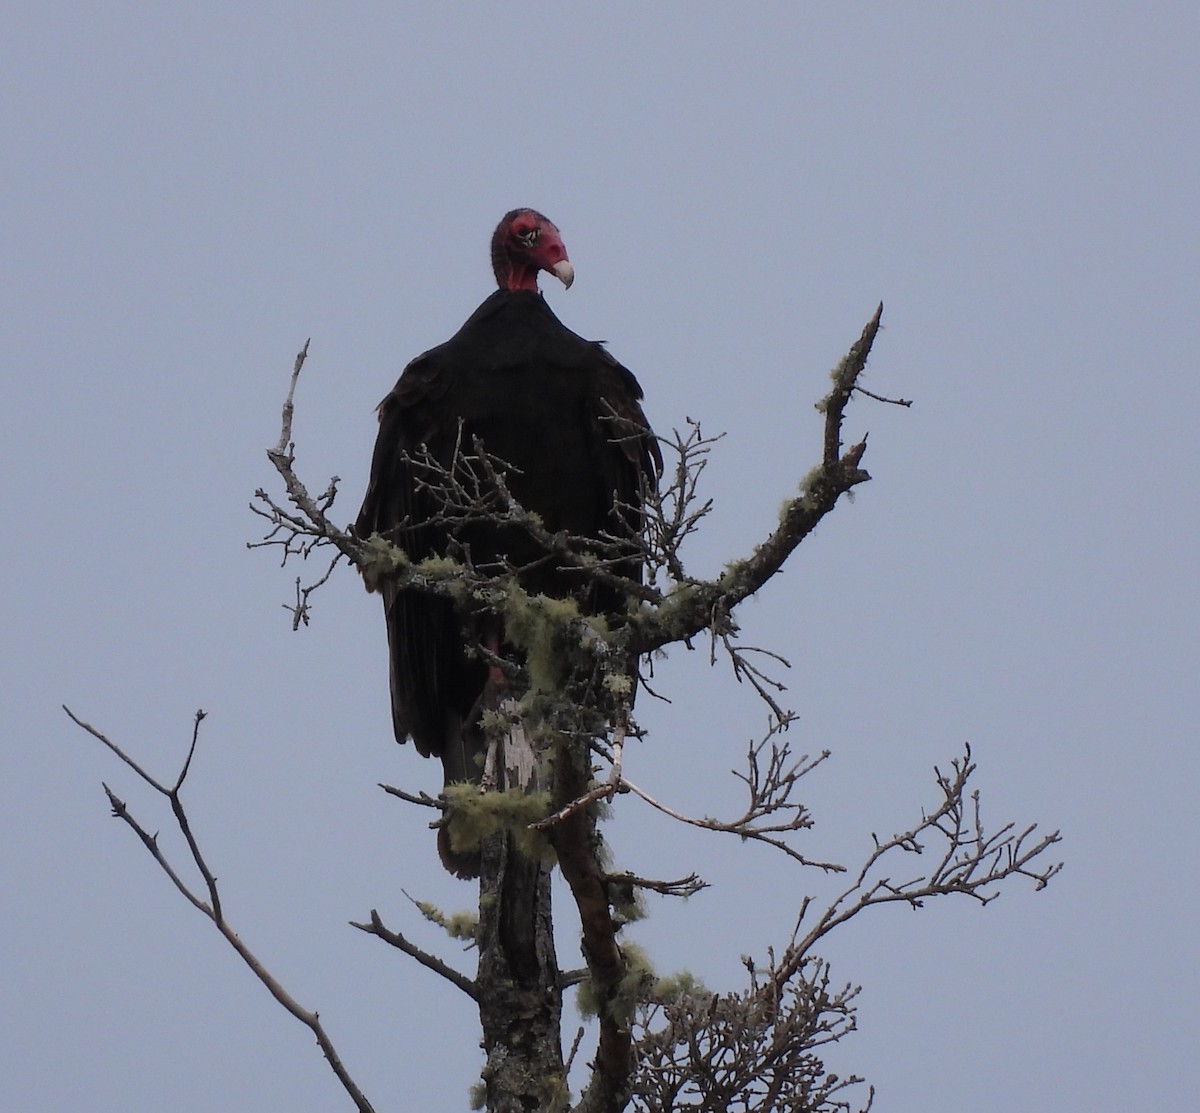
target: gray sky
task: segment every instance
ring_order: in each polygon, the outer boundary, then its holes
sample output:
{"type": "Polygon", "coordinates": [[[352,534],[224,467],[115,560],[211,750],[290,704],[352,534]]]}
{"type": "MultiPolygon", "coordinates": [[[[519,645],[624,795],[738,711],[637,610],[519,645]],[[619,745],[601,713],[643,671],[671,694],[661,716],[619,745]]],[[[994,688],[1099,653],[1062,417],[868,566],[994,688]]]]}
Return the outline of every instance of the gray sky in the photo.
{"type": "MultiPolygon", "coordinates": [[[[591,6],[303,5],[10,4],[0,42],[4,498],[3,901],[0,942],[7,1034],[0,1042],[0,1107],[15,1110],[161,1111],[349,1108],[317,1051],[106,811],[102,777],[177,849],[159,802],[61,715],[64,701],[166,776],[178,767],[197,706],[210,711],[187,799],[240,934],[323,1020],[378,1109],[461,1109],[479,1062],[473,1011],[437,978],[345,925],[376,906],[391,924],[453,957],[399,891],[463,907],[472,891],[441,873],[424,820],[383,796],[376,781],[433,788],[441,771],[391,742],[379,604],[343,573],[318,598],[314,626],[293,636],[282,608],[294,573],[243,547],[258,528],[245,504],[273,476],[266,461],[294,352],[312,336],[296,425],[301,473],[315,487],[342,476],[341,519],[355,515],[375,433],[372,409],[410,357],[446,338],[490,290],[486,238],[506,208],[532,204],[558,223],[578,272],[575,287],[547,294],[569,327],[602,340],[642,378],[650,419],[663,431],[691,416],[728,433],[707,474],[718,508],[691,559],[710,572],[761,538],[816,456],[825,375],[882,298],[887,311],[866,386],[917,400],[910,412],[856,400],[847,433],[869,430],[870,484],[831,518],[742,616],[748,639],[789,656],[794,746],[835,752],[807,789],[818,824],[806,849],[850,864],[936,801],[931,769],[973,744],[987,817],[1063,828],[1067,871],[1042,895],[1017,885],[994,904],[879,910],[828,941],[837,979],[863,984],[859,1031],[829,1056],[836,1070],[866,1073],[888,1112],[1171,1109],[1198,1091],[1193,826],[1197,775],[1196,316],[1200,251],[1200,15],[1194,4],[1060,5],[591,6]]],[[[663,972],[686,965],[714,989],[741,985],[740,956],[784,939],[802,895],[831,889],[766,851],[673,828],[623,798],[610,832],[624,866],[657,877],[700,869],[715,887],[682,907],[657,902],[635,933],[663,972]]],[[[729,771],[766,718],[751,694],[699,654],[676,653],[657,673],[674,706],[642,705],[650,739],[627,759],[628,776],[685,811],[731,813],[741,800],[729,771]]],[[[573,930],[563,915],[562,960],[574,962],[573,930]]]]}

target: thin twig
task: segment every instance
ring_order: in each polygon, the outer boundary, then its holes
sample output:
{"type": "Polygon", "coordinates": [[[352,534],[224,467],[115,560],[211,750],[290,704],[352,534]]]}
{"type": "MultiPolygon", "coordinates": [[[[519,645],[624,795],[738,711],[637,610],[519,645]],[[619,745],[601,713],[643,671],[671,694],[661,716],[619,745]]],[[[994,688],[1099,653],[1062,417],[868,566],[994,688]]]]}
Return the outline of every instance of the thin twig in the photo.
{"type": "Polygon", "coordinates": [[[444,802],[423,792],[414,794],[387,784],[380,783],[378,786],[388,794],[410,803],[439,810],[445,812],[446,806],[444,802]]]}
{"type": "MultiPolygon", "coordinates": [[[[564,1063],[564,1077],[568,1076],[584,1035],[585,1029],[581,1025],[577,1030],[568,1054],[564,1063]]],[[[586,971],[580,971],[581,979],[586,975],[586,971]]]]}
{"type": "Polygon", "coordinates": [[[683,878],[671,880],[658,880],[642,877],[626,872],[606,875],[610,884],[624,885],[656,892],[664,896],[690,897],[709,887],[709,883],[705,882],[694,872],[683,878]]]}
{"type": "Polygon", "coordinates": [[[414,958],[422,965],[438,974],[472,998],[478,1000],[478,990],[473,980],[450,966],[441,959],[419,948],[400,933],[388,929],[383,923],[376,910],[371,909],[369,923],[351,922],[351,926],[379,938],[414,958]]]}
{"type": "Polygon", "coordinates": [[[614,733],[611,752],[612,769],[606,782],[574,799],[551,815],[528,825],[530,830],[545,831],[558,824],[589,805],[602,799],[610,799],[618,792],[624,791],[624,782],[621,775],[623,748],[627,728],[624,722],[620,722],[614,733]]]}
{"type": "Polygon", "coordinates": [[[912,400],[897,398],[892,398],[877,394],[857,384],[855,391],[879,402],[909,408],[913,405],[912,400]]]}

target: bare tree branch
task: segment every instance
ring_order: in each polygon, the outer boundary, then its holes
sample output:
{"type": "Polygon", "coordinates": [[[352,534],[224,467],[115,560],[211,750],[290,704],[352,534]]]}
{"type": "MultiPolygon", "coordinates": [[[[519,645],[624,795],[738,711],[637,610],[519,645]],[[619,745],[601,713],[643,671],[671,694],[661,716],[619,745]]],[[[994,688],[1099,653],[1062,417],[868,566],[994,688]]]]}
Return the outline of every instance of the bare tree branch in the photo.
{"type": "Polygon", "coordinates": [[[832,373],[833,389],[816,407],[825,415],[822,462],[805,477],[800,494],[786,505],[778,528],[747,558],[731,563],[719,580],[689,583],[671,595],[655,612],[638,615],[633,649],[640,655],[711,629],[720,636],[736,606],[758,590],[780,570],[786,560],[844,494],[871,478],[859,465],[866,450],[866,437],[842,453],[841,436],[845,408],[863,370],[879,327],[883,308],[881,304],[858,340],[832,373]]]}
{"type": "Polygon", "coordinates": [[[699,421],[686,418],[687,434],[674,430],[670,439],[658,438],[665,455],[675,458],[674,467],[666,471],[658,491],[648,493],[644,510],[649,583],[655,585],[660,573],[665,571],[667,579],[678,584],[694,582],[685,572],[681,548],[712,509],[712,499],[699,499],[699,485],[712,448],[725,434],[705,438],[699,421]]]}
{"type": "Polygon", "coordinates": [[[879,402],[906,408],[910,408],[913,404],[912,400],[897,398],[895,399],[878,394],[866,389],[859,384],[854,388],[856,393],[860,393],[867,397],[879,402]]]}
{"type": "Polygon", "coordinates": [[[623,885],[635,889],[643,889],[655,892],[665,896],[690,897],[709,887],[708,883],[704,881],[696,874],[692,873],[682,878],[670,880],[658,880],[642,877],[627,872],[609,873],[605,878],[610,885],[623,885]]]}
{"type": "Polygon", "coordinates": [[[844,872],[845,867],[834,863],[811,860],[779,836],[811,827],[812,821],[807,809],[792,798],[800,780],[830,756],[828,750],[811,759],[806,755],[793,759],[789,743],[775,741],[776,737],[794,721],[794,716],[787,714],[782,720],[772,722],[765,737],[748,745],[746,773],[733,771],[734,775],[746,785],[748,796],[746,811],[733,820],[688,817],[663,803],[624,777],[621,782],[622,789],[633,793],[657,810],[682,823],[707,830],[734,834],[743,839],[759,841],[780,849],[800,865],[814,867],[827,872],[844,872]]]}
{"type": "Polygon", "coordinates": [[[815,944],[832,930],[873,905],[901,902],[920,909],[929,898],[963,894],[985,905],[998,896],[995,886],[1011,877],[1027,877],[1039,891],[1064,867],[1061,861],[1033,867],[1035,860],[1044,860],[1045,851],[1062,840],[1057,830],[1034,841],[1035,823],[1017,833],[1011,822],[989,835],[983,827],[978,792],[966,793],[967,783],[976,769],[968,745],[962,758],[953,759],[948,776],[935,768],[936,781],[943,797],[938,807],[913,827],[884,841],[874,837],[875,847],[855,877],[853,884],[832,902],[802,937],[799,933],[811,902],[803,902],[790,943],[780,965],[781,976],[788,977],[806,958],[815,944]],[[941,855],[928,874],[898,883],[889,875],[878,876],[883,861],[893,862],[897,854],[924,855],[927,840],[941,840],[941,855]]]}
{"type": "Polygon", "coordinates": [[[376,910],[371,909],[369,923],[351,922],[351,926],[377,937],[411,956],[422,965],[440,975],[474,1000],[478,999],[477,989],[473,980],[455,969],[436,956],[426,952],[412,943],[400,933],[389,930],[383,923],[376,910]]]}
{"type": "Polygon", "coordinates": [[[336,1048],[321,1023],[317,1012],[306,1009],[292,996],[248,947],[223,914],[216,880],[193,834],[180,794],[196,749],[199,727],[206,714],[200,710],[195,715],[191,741],[186,759],[173,786],[168,788],[150,775],[143,767],[97,729],[79,718],[65,704],[63,709],[73,722],[105,745],[144,781],[168,799],[177,824],[187,843],[193,862],[204,881],[209,897],[207,902],[195,893],[181,877],[158,846],[157,836],[149,833],[108,786],[103,785],[115,816],[125,822],[135,833],[159,866],[189,902],[206,916],[280,1005],[311,1031],[331,1068],[360,1113],[373,1113],[373,1107],[347,1071],[336,1048]]]}
{"type": "Polygon", "coordinates": [[[396,787],[381,783],[379,786],[388,794],[413,804],[444,811],[445,803],[423,792],[414,794],[396,787]]]}

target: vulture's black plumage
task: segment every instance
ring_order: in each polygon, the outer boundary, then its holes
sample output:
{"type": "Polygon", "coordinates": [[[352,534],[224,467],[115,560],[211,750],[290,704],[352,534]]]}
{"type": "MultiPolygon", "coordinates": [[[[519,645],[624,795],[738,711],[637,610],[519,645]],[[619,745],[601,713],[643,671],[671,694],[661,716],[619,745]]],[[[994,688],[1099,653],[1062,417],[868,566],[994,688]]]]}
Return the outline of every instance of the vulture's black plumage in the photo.
{"type": "MultiPolygon", "coordinates": [[[[544,555],[524,531],[481,522],[453,528],[438,520],[438,499],[419,482],[424,452],[446,470],[455,467],[455,449],[472,454],[476,437],[490,456],[507,463],[506,482],[517,502],[538,514],[547,529],[588,538],[639,533],[641,498],[662,464],[640,404],[642,392],[635,378],[598,343],[585,340],[561,324],[537,290],[537,273],[545,269],[569,286],[574,274],[557,229],[541,214],[521,208],[505,215],[492,238],[492,261],[499,289],[484,301],[450,340],[412,360],[379,408],[379,427],[368,488],[355,528],[361,538],[380,532],[401,546],[412,560],[467,551],[476,566],[505,559],[522,566],[544,555]]],[[[420,753],[442,759],[446,783],[480,780],[484,743],[477,719],[490,668],[474,647],[500,648],[505,640],[498,615],[460,613],[448,599],[384,583],[382,587],[390,653],[392,715],[397,742],[411,737],[420,753]]],[[[566,574],[550,560],[520,574],[523,587],[531,593],[576,598],[586,613],[621,613],[626,605],[618,589],[566,574]]],[[[467,877],[476,864],[452,853],[444,836],[438,843],[447,868],[467,877]]],[[[641,576],[635,544],[625,574],[641,576]]]]}

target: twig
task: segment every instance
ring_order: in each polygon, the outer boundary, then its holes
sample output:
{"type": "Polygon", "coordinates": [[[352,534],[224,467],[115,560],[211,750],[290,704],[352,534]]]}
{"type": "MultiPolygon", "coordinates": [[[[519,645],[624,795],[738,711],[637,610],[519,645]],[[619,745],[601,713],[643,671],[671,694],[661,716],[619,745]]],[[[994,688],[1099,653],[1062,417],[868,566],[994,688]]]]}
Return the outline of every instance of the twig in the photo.
{"type": "Polygon", "coordinates": [[[879,402],[909,408],[913,405],[912,400],[897,398],[896,399],[877,394],[857,384],[855,391],[879,402]]]}
{"type": "Polygon", "coordinates": [[[288,455],[290,460],[295,458],[291,456],[294,447],[292,440],[292,429],[294,414],[294,398],[297,382],[308,353],[311,338],[308,338],[296,357],[287,395],[283,406],[280,438],[273,451],[278,456],[288,455]]]}
{"type": "Polygon", "coordinates": [[[530,830],[545,831],[558,824],[589,805],[602,799],[610,799],[618,792],[624,791],[624,782],[621,776],[621,771],[624,739],[626,735],[626,725],[621,721],[614,733],[611,755],[612,767],[606,782],[572,800],[551,815],[528,825],[530,830]]]}
{"type": "Polygon", "coordinates": [[[371,909],[369,923],[351,922],[351,926],[379,938],[414,958],[422,965],[438,974],[461,990],[473,999],[478,1000],[478,991],[474,981],[453,968],[439,958],[419,948],[400,933],[388,929],[382,922],[376,910],[371,909]]]}
{"type": "Polygon", "coordinates": [[[439,810],[445,812],[446,806],[444,802],[423,792],[414,794],[387,784],[380,783],[378,787],[382,788],[386,793],[410,803],[439,810]]]}
{"type": "Polygon", "coordinates": [[[611,884],[624,885],[656,892],[661,895],[679,897],[690,897],[709,887],[709,883],[705,882],[694,872],[683,878],[671,880],[658,880],[642,877],[626,872],[606,875],[606,879],[611,884]]]}
{"type": "Polygon", "coordinates": [[[690,817],[665,804],[625,777],[621,779],[620,790],[632,792],[656,810],[682,823],[707,830],[734,834],[741,838],[763,842],[782,851],[802,866],[817,868],[827,872],[844,872],[846,868],[835,863],[811,860],[779,836],[806,829],[813,824],[805,806],[793,800],[792,796],[801,779],[830,757],[828,750],[811,759],[806,755],[793,760],[789,744],[773,741],[795,718],[788,713],[783,719],[771,721],[764,737],[748,745],[746,771],[732,773],[746,785],[748,797],[746,808],[742,815],[732,820],[690,817]]]}
{"type": "MultiPolygon", "coordinates": [[[[581,1025],[577,1030],[568,1054],[564,1063],[564,1077],[568,1076],[581,1043],[585,1030],[581,1025]]],[[[581,972],[581,977],[586,976],[586,972],[581,972]]]]}

